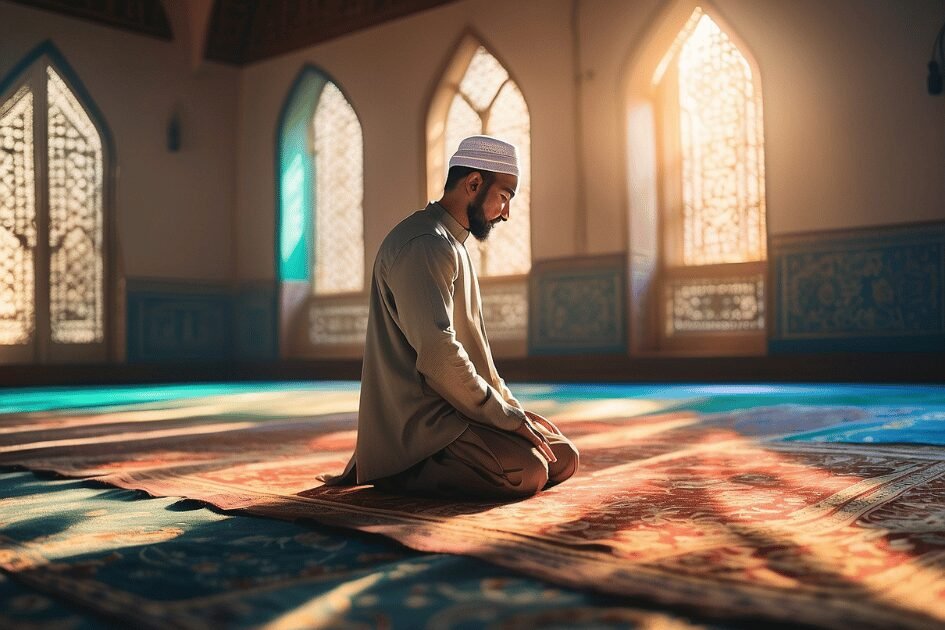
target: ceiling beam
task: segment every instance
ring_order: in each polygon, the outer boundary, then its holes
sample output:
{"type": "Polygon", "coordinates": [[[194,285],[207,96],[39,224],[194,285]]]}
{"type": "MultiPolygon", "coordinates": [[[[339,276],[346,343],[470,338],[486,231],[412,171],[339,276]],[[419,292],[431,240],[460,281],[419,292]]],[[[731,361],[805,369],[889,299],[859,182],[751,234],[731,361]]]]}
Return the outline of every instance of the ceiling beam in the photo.
{"type": "Polygon", "coordinates": [[[169,41],[173,39],[170,23],[160,0],[9,0],[19,4],[70,16],[169,41]]]}

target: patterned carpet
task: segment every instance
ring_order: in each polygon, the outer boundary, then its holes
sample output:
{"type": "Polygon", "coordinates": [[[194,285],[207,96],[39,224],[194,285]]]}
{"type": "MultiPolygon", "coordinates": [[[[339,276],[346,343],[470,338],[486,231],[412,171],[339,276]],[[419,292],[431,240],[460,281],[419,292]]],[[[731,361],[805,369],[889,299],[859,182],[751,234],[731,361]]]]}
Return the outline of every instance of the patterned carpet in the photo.
{"type": "MultiPolygon", "coordinates": [[[[17,465],[100,481],[158,496],[192,498],[223,508],[287,520],[303,519],[383,534],[419,550],[468,555],[564,586],[639,598],[722,619],[757,617],[829,627],[929,627],[945,623],[945,475],[941,426],[945,417],[945,389],[861,387],[593,387],[535,386],[515,389],[528,407],[552,417],[582,450],[582,469],[575,478],[530,500],[514,504],[446,503],[383,495],[368,488],[325,489],[313,481],[317,472],[339,470],[353,446],[357,384],[275,385],[140,402],[118,394],[66,410],[37,402],[42,396],[9,401],[0,428],[0,465],[17,465]]],[[[37,560],[11,543],[0,558],[0,565],[13,574],[37,560]]]]}
{"type": "Polygon", "coordinates": [[[13,629],[156,628],[429,628],[433,629],[555,627],[600,627],[695,628],[686,619],[636,607],[611,597],[562,589],[471,558],[414,552],[382,538],[356,532],[212,511],[193,501],[142,497],[140,493],[80,480],[40,478],[29,472],[0,473],[0,562],[12,571],[10,579],[0,573],[0,627],[13,629]]]}

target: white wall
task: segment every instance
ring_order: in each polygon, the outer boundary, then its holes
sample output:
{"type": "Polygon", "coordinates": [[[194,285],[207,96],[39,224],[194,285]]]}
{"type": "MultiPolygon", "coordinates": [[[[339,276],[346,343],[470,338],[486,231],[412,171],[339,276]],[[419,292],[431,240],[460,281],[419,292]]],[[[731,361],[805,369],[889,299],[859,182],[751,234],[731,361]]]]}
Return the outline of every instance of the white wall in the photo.
{"type": "Polygon", "coordinates": [[[0,77],[5,74],[36,46],[50,39],[68,61],[102,113],[112,133],[120,169],[117,188],[116,212],[126,275],[135,277],[225,280],[233,277],[232,221],[235,190],[236,117],[238,69],[206,62],[194,72],[186,40],[179,38],[169,42],[6,2],[0,2],[0,77]],[[172,111],[179,110],[182,123],[182,149],[176,154],[166,149],[166,125],[172,111]]]}

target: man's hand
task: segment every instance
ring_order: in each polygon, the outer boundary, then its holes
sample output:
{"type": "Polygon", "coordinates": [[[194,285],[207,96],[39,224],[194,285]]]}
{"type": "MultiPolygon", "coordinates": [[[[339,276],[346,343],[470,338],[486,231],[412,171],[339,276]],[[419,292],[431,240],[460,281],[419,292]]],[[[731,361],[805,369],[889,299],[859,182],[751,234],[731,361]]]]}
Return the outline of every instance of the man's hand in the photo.
{"type": "Polygon", "coordinates": [[[563,435],[559,429],[549,420],[535,413],[529,411],[525,411],[526,416],[535,423],[542,426],[552,434],[563,435]]]}
{"type": "Polygon", "coordinates": [[[513,432],[527,440],[550,462],[556,462],[557,458],[552,451],[551,447],[546,438],[530,418],[531,414],[526,411],[526,418],[518,428],[513,432]]]}

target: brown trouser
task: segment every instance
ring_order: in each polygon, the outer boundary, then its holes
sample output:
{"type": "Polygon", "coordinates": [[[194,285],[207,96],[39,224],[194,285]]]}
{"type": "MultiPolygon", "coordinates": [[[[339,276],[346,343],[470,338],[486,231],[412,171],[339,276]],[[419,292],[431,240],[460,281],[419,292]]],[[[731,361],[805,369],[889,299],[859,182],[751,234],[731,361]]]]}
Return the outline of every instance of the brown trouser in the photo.
{"type": "Polygon", "coordinates": [[[546,487],[562,482],[572,476],[579,466],[579,456],[576,447],[564,436],[547,432],[541,427],[558,461],[549,463],[527,440],[517,435],[471,424],[456,440],[440,451],[398,474],[374,481],[375,487],[386,491],[454,499],[514,500],[532,496],[546,487]]]}

